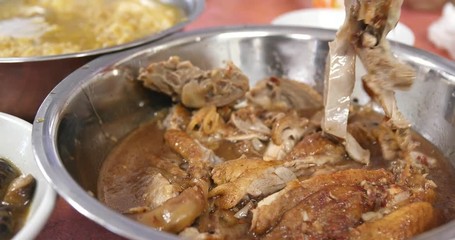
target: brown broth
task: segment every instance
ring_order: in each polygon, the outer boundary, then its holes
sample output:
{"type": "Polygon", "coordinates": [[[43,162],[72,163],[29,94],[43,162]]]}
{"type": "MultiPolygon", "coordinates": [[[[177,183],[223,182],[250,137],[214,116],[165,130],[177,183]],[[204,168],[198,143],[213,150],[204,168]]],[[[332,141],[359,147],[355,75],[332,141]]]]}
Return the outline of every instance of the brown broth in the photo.
{"type": "Polygon", "coordinates": [[[455,189],[454,185],[455,177],[455,170],[453,166],[433,144],[420,135],[414,132],[413,138],[421,144],[418,146],[417,150],[423,153],[432,158],[436,159],[437,165],[435,168],[431,169],[428,178],[432,180],[436,183],[437,187],[437,194],[436,201],[434,206],[441,214],[442,219],[442,223],[445,223],[455,219],[455,189]]]}
{"type": "Polygon", "coordinates": [[[152,122],[140,127],[128,136],[116,147],[112,150],[106,159],[100,171],[100,176],[98,180],[98,198],[109,206],[118,211],[123,212],[133,207],[140,206],[142,202],[141,196],[136,193],[137,189],[141,187],[138,180],[146,173],[145,168],[153,167],[156,160],[156,156],[162,151],[168,151],[163,139],[163,131],[157,128],[156,122],[152,122]]]}
{"type": "MultiPolygon", "coordinates": [[[[125,212],[130,208],[141,206],[142,200],[141,180],[152,168],[156,170],[156,166],[162,164],[162,160],[171,162],[165,170],[169,172],[169,165],[179,168],[184,161],[165,145],[163,138],[164,131],[157,126],[158,119],[145,124],[134,131],[119,143],[108,156],[103,164],[98,182],[98,198],[110,207],[120,212],[125,212]]],[[[437,191],[438,195],[434,206],[442,215],[442,224],[455,218],[455,190],[452,186],[455,178],[455,169],[433,145],[418,134],[413,131],[413,139],[419,143],[417,150],[437,160],[437,167],[431,170],[429,176],[438,186],[437,191]]],[[[224,159],[233,159],[239,156],[240,152],[235,144],[224,142],[215,152],[224,159]]],[[[369,169],[387,168],[389,164],[383,161],[378,146],[374,144],[368,147],[373,154],[369,169]]],[[[218,217],[208,215],[215,214],[233,215],[233,211],[226,210],[222,211],[215,211],[210,214],[203,214],[198,224],[208,224],[198,226],[202,229],[211,229],[213,223],[218,217]]],[[[244,234],[247,228],[244,222],[236,228],[232,227],[231,231],[241,231],[236,233],[230,233],[234,236],[244,234]]],[[[359,164],[353,163],[352,168],[363,168],[359,164]]],[[[369,121],[377,121],[379,115],[373,116],[369,121]]],[[[256,238],[247,233],[250,239],[256,238]]],[[[180,178],[185,179],[184,173],[180,178]]],[[[213,203],[213,199],[209,202],[213,203]]]]}

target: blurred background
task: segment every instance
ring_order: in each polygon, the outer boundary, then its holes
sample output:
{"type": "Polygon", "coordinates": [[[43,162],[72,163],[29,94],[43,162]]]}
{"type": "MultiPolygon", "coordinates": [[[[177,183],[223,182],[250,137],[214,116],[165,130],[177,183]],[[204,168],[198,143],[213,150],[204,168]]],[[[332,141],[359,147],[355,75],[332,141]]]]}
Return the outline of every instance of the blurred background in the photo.
{"type": "MultiPolygon", "coordinates": [[[[248,6],[245,6],[245,1],[239,0],[207,0],[205,12],[193,23],[186,28],[188,30],[197,29],[203,27],[208,27],[228,25],[251,24],[266,24],[271,23],[274,19],[287,13],[310,8],[341,8],[344,1],[336,0],[248,0],[248,6]]],[[[452,45],[455,49],[455,37],[448,40],[446,44],[438,45],[432,42],[428,36],[428,28],[442,18],[444,6],[454,8],[453,4],[455,0],[403,0],[400,22],[411,30],[415,38],[414,46],[421,49],[434,53],[450,60],[454,60],[455,56],[450,56],[445,45],[452,45]]],[[[443,23],[448,28],[443,31],[451,31],[455,36],[455,23],[451,25],[445,22],[443,23]]],[[[448,17],[455,18],[455,13],[451,13],[448,17]]]]}

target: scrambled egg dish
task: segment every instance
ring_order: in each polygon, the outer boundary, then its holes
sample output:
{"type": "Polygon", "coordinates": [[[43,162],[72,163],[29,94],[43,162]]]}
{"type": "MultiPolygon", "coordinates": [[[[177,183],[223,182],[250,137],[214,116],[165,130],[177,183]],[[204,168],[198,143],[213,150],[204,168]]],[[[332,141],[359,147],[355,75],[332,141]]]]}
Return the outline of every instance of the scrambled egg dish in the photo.
{"type": "Polygon", "coordinates": [[[171,27],[182,20],[183,15],[179,9],[174,6],[168,5],[155,0],[8,0],[0,2],[0,57],[19,57],[53,55],[79,52],[118,45],[138,39],[155,32],[171,27]]]}

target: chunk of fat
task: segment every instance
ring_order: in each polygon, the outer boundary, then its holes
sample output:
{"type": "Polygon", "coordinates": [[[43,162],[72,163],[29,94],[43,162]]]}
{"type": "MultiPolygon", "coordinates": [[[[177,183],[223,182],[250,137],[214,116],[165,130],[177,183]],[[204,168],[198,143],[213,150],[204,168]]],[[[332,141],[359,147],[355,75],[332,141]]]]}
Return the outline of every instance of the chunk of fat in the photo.
{"type": "Polygon", "coordinates": [[[280,191],[277,192],[270,195],[258,202],[257,206],[255,209],[251,210],[253,217],[252,216],[252,221],[251,228],[253,229],[256,224],[257,226],[259,216],[258,211],[262,208],[266,206],[272,205],[276,200],[287,194],[291,190],[295,188],[300,186],[299,180],[295,180],[288,182],[285,188],[280,191]]]}
{"type": "Polygon", "coordinates": [[[345,143],[346,151],[351,158],[356,161],[364,164],[368,165],[370,161],[370,152],[367,150],[362,148],[355,138],[350,134],[348,132],[346,136],[346,141],[345,143]]]}
{"type": "Polygon", "coordinates": [[[296,144],[303,136],[306,132],[306,128],[291,128],[283,131],[281,135],[282,135],[282,143],[281,145],[277,145],[272,141],[270,141],[263,156],[264,161],[278,160],[282,160],[293,148],[296,144]]]}
{"type": "Polygon", "coordinates": [[[148,206],[153,209],[159,206],[169,199],[175,197],[179,194],[178,189],[173,185],[160,173],[158,173],[152,177],[150,183],[147,187],[146,193],[144,193],[144,197],[146,201],[148,206]]]}
{"type": "MultiPolygon", "coordinates": [[[[257,207],[256,209],[252,210],[253,214],[253,220],[254,218],[254,214],[255,210],[261,207],[268,205],[270,205],[276,200],[287,193],[289,191],[287,190],[293,189],[293,186],[299,185],[299,181],[298,180],[294,180],[294,181],[288,183],[289,188],[286,188],[278,192],[274,193],[270,195],[258,202],[257,207]]],[[[253,221],[254,223],[254,220],[253,221]]]]}
{"type": "Polygon", "coordinates": [[[177,196],[169,199],[161,205],[153,210],[135,214],[134,217],[138,222],[155,228],[159,230],[176,233],[180,232],[191,225],[202,213],[207,203],[207,197],[208,185],[206,182],[199,180],[194,180],[195,185],[184,190],[177,196]]]}
{"type": "Polygon", "coordinates": [[[282,144],[281,146],[274,144],[271,140],[268,144],[263,156],[263,160],[268,161],[276,160],[280,160],[284,158],[286,155],[286,153],[282,144]]]}
{"type": "Polygon", "coordinates": [[[289,169],[285,167],[280,166],[275,169],[274,173],[281,179],[286,182],[288,182],[296,178],[295,174],[289,169]]]}
{"type": "Polygon", "coordinates": [[[266,195],[272,193],[281,189],[285,187],[288,182],[293,180],[298,177],[289,169],[285,167],[279,166],[275,168],[271,168],[267,169],[265,173],[260,177],[252,182],[247,189],[247,193],[253,195],[251,196],[255,196],[266,195]]]}
{"type": "Polygon", "coordinates": [[[338,32],[335,40],[329,43],[330,48],[326,68],[326,74],[324,80],[324,93],[323,97],[324,103],[324,117],[321,125],[324,131],[345,140],[347,132],[347,126],[351,96],[355,83],[355,64],[356,56],[355,51],[349,40],[349,28],[347,25],[348,18],[344,24],[338,32]]]}
{"type": "MultiPolygon", "coordinates": [[[[351,101],[351,96],[354,89],[355,83],[356,52],[350,40],[352,32],[350,20],[347,16],[343,25],[337,33],[336,39],[329,43],[329,53],[327,61],[326,72],[324,80],[325,89],[324,90],[324,116],[321,123],[321,126],[324,132],[345,140],[346,149],[350,157],[356,161],[366,164],[369,163],[370,154],[368,150],[363,149],[354,138],[347,130],[347,126],[351,101]]],[[[350,8],[350,3],[345,7],[347,12],[350,8]]],[[[349,16],[348,11],[345,15],[349,16]]]]}
{"type": "MultiPolygon", "coordinates": [[[[280,192],[277,192],[268,196],[262,200],[258,202],[257,208],[259,208],[266,205],[270,205],[277,199],[281,196],[285,194],[283,191],[278,191],[280,192]]],[[[255,211],[256,210],[252,210],[254,214],[255,211]]]]}
{"type": "Polygon", "coordinates": [[[179,237],[185,240],[198,240],[217,239],[221,239],[223,238],[216,233],[212,234],[204,232],[202,234],[197,228],[193,227],[188,227],[183,230],[183,231],[179,233],[179,237]]]}

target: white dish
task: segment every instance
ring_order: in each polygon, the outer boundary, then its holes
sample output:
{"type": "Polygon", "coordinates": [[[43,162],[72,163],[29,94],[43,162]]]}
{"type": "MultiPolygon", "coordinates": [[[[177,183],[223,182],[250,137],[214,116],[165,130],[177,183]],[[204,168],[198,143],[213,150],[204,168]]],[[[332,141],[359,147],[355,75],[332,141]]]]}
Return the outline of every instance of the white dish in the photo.
{"type": "Polygon", "coordinates": [[[32,124],[29,123],[19,118],[0,112],[0,156],[13,162],[15,166],[19,168],[23,174],[30,174],[35,177],[37,184],[35,192],[25,224],[22,228],[13,238],[18,240],[27,239],[34,239],[41,230],[47,221],[54,207],[56,199],[56,194],[41,172],[35,160],[32,148],[31,141],[32,124]]]}
{"type": "MultiPolygon", "coordinates": [[[[279,25],[294,25],[318,28],[332,29],[337,30],[341,26],[344,21],[345,15],[344,9],[314,8],[310,8],[308,9],[304,9],[288,12],[281,15],[276,18],[272,21],[272,24],[279,25]]],[[[396,28],[391,31],[387,37],[390,40],[395,41],[409,45],[414,45],[415,37],[411,29],[405,25],[399,22],[396,27],[396,28]]]]}

